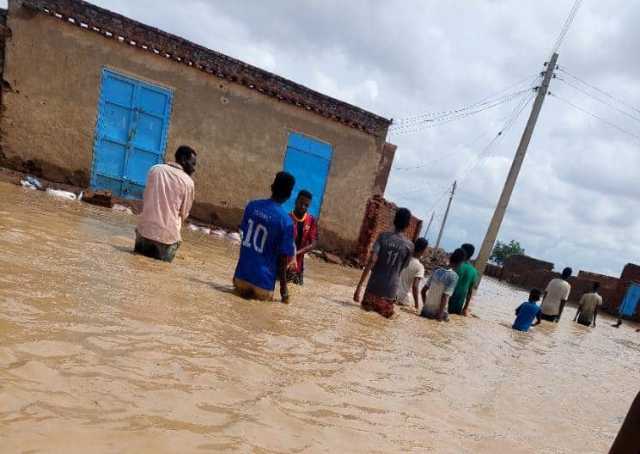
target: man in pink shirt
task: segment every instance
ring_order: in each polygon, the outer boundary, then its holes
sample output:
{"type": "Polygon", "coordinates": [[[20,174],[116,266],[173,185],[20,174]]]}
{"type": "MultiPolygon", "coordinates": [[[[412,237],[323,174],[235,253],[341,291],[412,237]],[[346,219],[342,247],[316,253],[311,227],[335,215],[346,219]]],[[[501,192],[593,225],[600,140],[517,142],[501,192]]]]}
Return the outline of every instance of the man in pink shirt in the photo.
{"type": "Polygon", "coordinates": [[[149,172],[143,200],[143,210],[140,216],[136,231],[136,240],[134,252],[163,261],[171,262],[174,258],[181,241],[180,233],[183,222],[188,216],[194,200],[194,183],[191,177],[195,170],[197,153],[191,148],[187,146],[180,146],[175,153],[176,162],[154,165],[149,172]]]}

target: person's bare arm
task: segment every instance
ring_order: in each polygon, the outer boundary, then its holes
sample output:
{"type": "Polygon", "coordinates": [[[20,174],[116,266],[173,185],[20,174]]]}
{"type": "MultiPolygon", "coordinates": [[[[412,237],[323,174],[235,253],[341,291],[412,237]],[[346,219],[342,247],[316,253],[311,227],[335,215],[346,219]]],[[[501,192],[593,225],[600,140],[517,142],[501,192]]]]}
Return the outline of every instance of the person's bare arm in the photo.
{"type": "Polygon", "coordinates": [[[283,303],[289,303],[289,298],[287,284],[287,271],[289,259],[287,256],[283,255],[279,257],[279,269],[280,291],[281,297],[283,303]]]}
{"type": "Polygon", "coordinates": [[[558,315],[555,321],[557,322],[555,323],[559,322],[560,319],[563,313],[567,300],[562,300],[560,304],[559,311],[558,315]]]}
{"type": "Polygon", "coordinates": [[[417,310],[419,310],[420,292],[420,285],[421,279],[420,277],[416,277],[413,282],[412,291],[416,311],[417,310]]]}
{"type": "Polygon", "coordinates": [[[532,325],[532,326],[536,326],[540,324],[541,322],[541,318],[540,313],[539,311],[536,315],[536,320],[532,325]]]}
{"type": "Polygon", "coordinates": [[[462,313],[463,316],[467,316],[470,304],[475,292],[475,288],[473,285],[469,290],[466,299],[465,304],[463,308],[462,313]]]}
{"type": "Polygon", "coordinates": [[[429,282],[427,282],[427,284],[422,288],[421,295],[423,303],[426,301],[427,291],[428,293],[429,287],[429,282]]]}
{"type": "Polygon", "coordinates": [[[185,193],[180,209],[180,218],[183,223],[188,217],[192,208],[195,195],[193,186],[188,186],[185,193]]]}
{"type": "Polygon", "coordinates": [[[355,302],[361,302],[361,294],[362,288],[367,281],[374,265],[377,261],[377,255],[373,254],[367,263],[363,271],[359,282],[355,290],[353,298],[355,302]]]}
{"type": "Polygon", "coordinates": [[[596,306],[596,308],[594,310],[594,316],[592,325],[595,329],[596,325],[596,321],[598,313],[598,306],[596,306]]]}
{"type": "Polygon", "coordinates": [[[316,248],[317,243],[318,242],[314,241],[313,242],[297,251],[296,255],[303,255],[312,250],[316,248]]]}

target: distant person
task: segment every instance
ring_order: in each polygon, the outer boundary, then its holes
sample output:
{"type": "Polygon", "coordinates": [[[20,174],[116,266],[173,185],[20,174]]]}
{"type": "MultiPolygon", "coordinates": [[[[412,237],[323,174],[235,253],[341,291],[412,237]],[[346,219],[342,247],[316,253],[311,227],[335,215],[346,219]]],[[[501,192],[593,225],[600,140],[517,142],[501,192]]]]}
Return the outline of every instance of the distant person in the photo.
{"type": "Polygon", "coordinates": [[[447,307],[449,300],[455,289],[458,281],[458,276],[454,270],[466,260],[466,253],[461,249],[456,249],[451,255],[449,259],[449,267],[436,269],[429,278],[422,291],[422,296],[424,303],[420,316],[441,321],[448,321],[449,315],[447,311],[447,307]]]}
{"type": "Polygon", "coordinates": [[[242,240],[239,258],[235,272],[233,282],[236,291],[243,297],[269,301],[273,300],[276,279],[280,280],[280,293],[283,303],[289,303],[289,298],[286,277],[287,265],[295,253],[295,248],[293,236],[293,224],[291,218],[281,206],[290,198],[296,179],[290,174],[285,172],[278,172],[271,187],[272,195],[269,199],[256,200],[249,202],[245,209],[241,225],[242,240]]]}
{"type": "Polygon", "coordinates": [[[544,293],[543,301],[541,307],[541,319],[546,321],[559,322],[563,311],[571,291],[571,287],[568,281],[569,278],[572,274],[572,269],[568,267],[563,270],[561,278],[555,278],[550,281],[544,293]]]}
{"type": "Polygon", "coordinates": [[[460,248],[464,251],[467,259],[457,267],[456,272],[458,276],[457,284],[453,294],[449,300],[447,312],[464,316],[468,315],[468,309],[476,286],[478,282],[478,272],[470,262],[475,252],[475,247],[471,244],[465,243],[460,248]]]}
{"type": "Polygon", "coordinates": [[[592,292],[587,293],[582,296],[575,316],[574,321],[585,326],[591,326],[596,327],[596,320],[598,311],[603,303],[602,297],[597,293],[600,288],[600,283],[596,282],[595,281],[592,292]]]}
{"type": "Polygon", "coordinates": [[[175,153],[175,162],[155,165],[149,171],[143,198],[143,211],[139,218],[136,230],[136,238],[134,252],[156,259],[168,262],[172,262],[181,242],[181,228],[183,223],[189,215],[194,199],[194,183],[191,177],[195,171],[197,152],[188,146],[180,146],[175,153]]]}
{"type": "Polygon", "coordinates": [[[318,238],[318,228],[316,220],[308,211],[310,205],[312,200],[312,194],[306,190],[301,190],[297,196],[295,206],[290,215],[293,222],[294,236],[294,240],[296,247],[296,259],[289,268],[287,280],[296,284],[303,285],[304,281],[304,260],[305,254],[313,250],[316,246],[318,238]]]}
{"type": "Polygon", "coordinates": [[[608,454],[637,454],[640,450],[640,393],[638,393],[630,408],[613,444],[608,454]]]}
{"type": "Polygon", "coordinates": [[[521,304],[515,311],[516,318],[512,327],[515,330],[526,332],[528,331],[530,327],[539,324],[541,320],[540,317],[541,310],[537,303],[540,301],[541,295],[541,291],[537,289],[532,289],[530,293],[528,301],[521,304]]]}
{"type": "Polygon", "coordinates": [[[399,208],[395,214],[394,223],[395,231],[383,233],[377,238],[374,244],[371,256],[366,265],[355,291],[353,299],[357,302],[361,302],[362,308],[367,311],[374,311],[387,318],[392,317],[400,283],[400,275],[403,269],[409,264],[413,251],[413,244],[406,238],[405,233],[410,224],[412,213],[406,208],[399,208]],[[364,295],[361,301],[361,290],[370,275],[364,295]]]}
{"type": "Polygon", "coordinates": [[[397,303],[400,305],[408,305],[413,297],[415,309],[419,311],[420,305],[420,299],[421,283],[425,273],[425,269],[420,260],[424,255],[428,246],[428,241],[424,238],[418,238],[415,242],[413,255],[409,262],[408,266],[401,272],[397,303]]]}

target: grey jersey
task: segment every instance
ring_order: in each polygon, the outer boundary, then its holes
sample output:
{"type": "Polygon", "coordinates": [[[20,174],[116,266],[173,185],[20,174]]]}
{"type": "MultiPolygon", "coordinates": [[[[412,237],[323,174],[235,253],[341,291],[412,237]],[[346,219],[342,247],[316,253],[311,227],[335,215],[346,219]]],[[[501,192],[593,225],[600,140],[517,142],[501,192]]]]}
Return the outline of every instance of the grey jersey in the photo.
{"type": "Polygon", "coordinates": [[[413,244],[401,234],[393,232],[388,232],[380,234],[373,247],[373,253],[377,255],[377,260],[373,268],[367,287],[366,292],[380,297],[392,299],[396,299],[400,281],[400,275],[402,271],[408,264],[413,253],[413,244]]]}

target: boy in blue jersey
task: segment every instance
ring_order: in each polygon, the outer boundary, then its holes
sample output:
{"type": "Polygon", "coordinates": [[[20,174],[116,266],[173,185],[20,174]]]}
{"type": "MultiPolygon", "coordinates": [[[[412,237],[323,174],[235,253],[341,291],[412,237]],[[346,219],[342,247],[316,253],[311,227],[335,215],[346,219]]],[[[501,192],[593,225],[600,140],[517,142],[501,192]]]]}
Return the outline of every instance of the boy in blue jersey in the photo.
{"type": "Polygon", "coordinates": [[[233,283],[236,290],[242,297],[272,301],[277,277],[280,281],[280,291],[283,304],[289,302],[286,277],[286,272],[290,257],[295,257],[295,249],[293,235],[293,222],[281,205],[289,199],[295,183],[295,179],[291,174],[284,172],[278,172],[271,187],[272,193],[271,199],[256,200],[249,202],[245,209],[241,225],[242,240],[240,255],[234,276],[233,283]]]}
{"type": "Polygon", "coordinates": [[[540,323],[541,319],[540,315],[541,311],[540,307],[536,304],[541,298],[541,291],[537,289],[533,289],[530,293],[529,300],[520,305],[516,310],[516,318],[512,327],[514,329],[520,331],[527,332],[531,326],[534,326],[540,323]],[[533,323],[535,319],[537,322],[533,323]]]}

